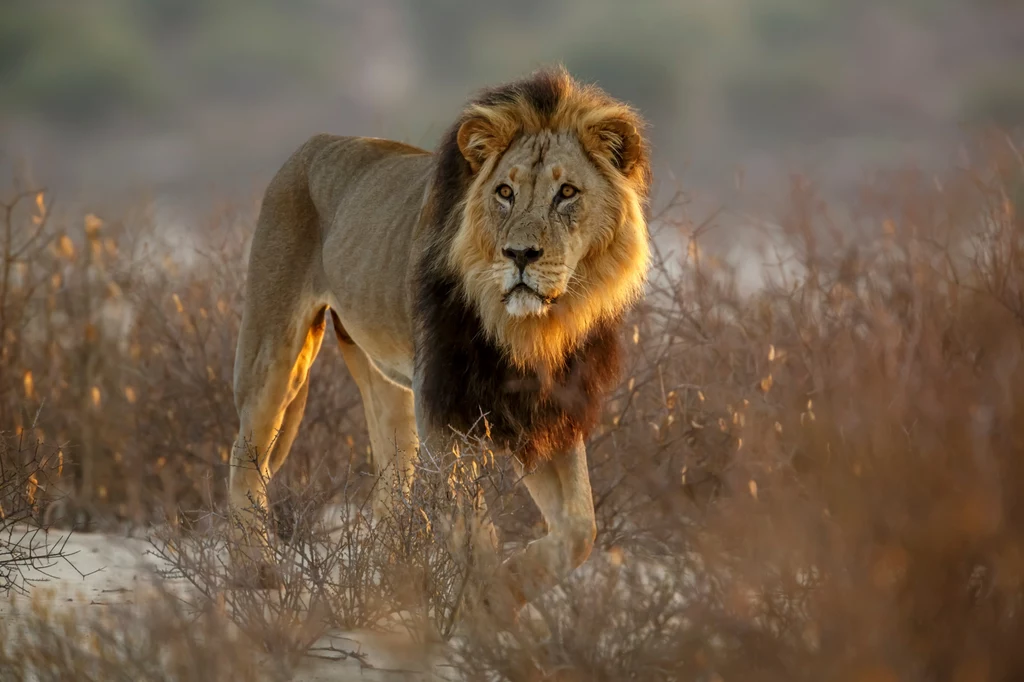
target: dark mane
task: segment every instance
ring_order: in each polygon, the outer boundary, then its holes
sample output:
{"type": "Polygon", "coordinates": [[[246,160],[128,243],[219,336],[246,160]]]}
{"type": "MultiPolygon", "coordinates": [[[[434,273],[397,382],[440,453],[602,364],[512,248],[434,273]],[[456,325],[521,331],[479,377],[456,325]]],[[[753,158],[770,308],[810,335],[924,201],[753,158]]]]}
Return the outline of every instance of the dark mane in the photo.
{"type": "Polygon", "coordinates": [[[475,105],[492,106],[512,102],[523,96],[536,111],[546,117],[552,115],[571,84],[567,73],[560,68],[540,71],[527,78],[484,90],[468,103],[463,113],[448,129],[442,137],[436,152],[437,160],[432,183],[432,195],[429,208],[438,237],[450,239],[459,217],[457,207],[467,191],[471,177],[471,167],[460,151],[457,140],[458,131],[467,118],[466,110],[475,105]]]}
{"type": "MultiPolygon", "coordinates": [[[[436,153],[436,166],[421,228],[431,235],[426,250],[418,258],[415,273],[415,358],[419,383],[416,388],[429,428],[467,432],[486,415],[494,445],[508,448],[528,467],[586,438],[599,419],[602,397],[618,378],[620,362],[619,319],[601,321],[569,355],[547,383],[535,371],[518,369],[485,333],[479,316],[463,294],[460,279],[448,266],[448,252],[462,218],[461,204],[471,182],[471,169],[457,145],[457,132],[467,116],[463,114],[443,136],[436,153]]],[[[571,83],[563,69],[540,71],[525,79],[484,91],[469,103],[489,106],[524,99],[541,115],[551,117],[571,83]]]]}

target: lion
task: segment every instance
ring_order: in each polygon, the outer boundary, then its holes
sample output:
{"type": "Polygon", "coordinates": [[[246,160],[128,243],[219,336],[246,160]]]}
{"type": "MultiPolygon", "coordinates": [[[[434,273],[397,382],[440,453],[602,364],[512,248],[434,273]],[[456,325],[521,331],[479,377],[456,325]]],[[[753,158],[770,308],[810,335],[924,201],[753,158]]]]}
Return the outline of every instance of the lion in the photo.
{"type": "MultiPolygon", "coordinates": [[[[420,451],[451,451],[454,434],[467,431],[484,415],[494,445],[508,455],[546,522],[548,533],[502,563],[496,574],[514,612],[555,585],[589,557],[597,536],[584,442],[598,421],[603,397],[619,378],[619,330],[624,316],[643,293],[650,265],[649,235],[645,214],[650,184],[649,151],[642,118],[633,108],[556,67],[480,93],[467,104],[433,152],[388,139],[319,134],[306,141],[280,168],[265,191],[251,247],[244,306],[234,368],[234,392],[241,426],[230,457],[229,506],[236,520],[247,507],[266,508],[266,484],[283,465],[297,433],[307,399],[310,371],[330,318],[345,361],[362,397],[375,470],[400,472],[404,485],[380,487],[373,509],[382,514],[412,478],[420,451]]],[[[249,518],[247,527],[266,536],[262,522],[249,518]]]]}

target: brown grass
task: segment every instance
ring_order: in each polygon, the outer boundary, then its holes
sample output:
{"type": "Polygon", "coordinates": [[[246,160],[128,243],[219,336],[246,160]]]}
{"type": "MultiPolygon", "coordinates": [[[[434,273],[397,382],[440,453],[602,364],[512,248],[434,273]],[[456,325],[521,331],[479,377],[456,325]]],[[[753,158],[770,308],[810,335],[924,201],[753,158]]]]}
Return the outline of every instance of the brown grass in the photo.
{"type": "MultiPolygon", "coordinates": [[[[713,223],[699,227],[673,211],[660,222],[690,240],[683,255],[661,255],[657,274],[627,333],[630,372],[608,404],[603,427],[588,445],[600,531],[592,561],[537,605],[535,626],[500,634],[471,607],[472,568],[454,559],[445,541],[451,505],[485,490],[493,516],[511,545],[536,537],[539,517],[502,463],[473,469],[468,458],[453,497],[448,462],[426,463],[413,498],[390,519],[375,522],[360,511],[373,480],[366,472],[366,441],[358,399],[334,352],[322,352],[302,433],[276,492],[280,563],[289,579],[276,601],[230,589],[230,573],[218,562],[226,454],[236,423],[229,386],[246,236],[252,217],[223,213],[194,239],[193,266],[172,258],[143,222],[56,221],[44,198],[25,191],[10,206],[0,274],[0,430],[64,458],[57,481],[35,493],[34,514],[103,523],[172,521],[162,541],[197,592],[194,609],[219,604],[255,647],[296,661],[327,628],[403,628],[425,642],[448,641],[448,656],[469,679],[954,681],[1013,680],[1024,674],[1024,508],[1019,504],[1024,478],[1024,164],[1012,140],[994,135],[973,149],[970,162],[936,178],[911,170],[874,178],[850,212],[826,206],[807,179],[794,178],[785,209],[762,235],[770,278],[752,297],[738,294],[736,273],[707,246],[713,223]],[[121,328],[108,320],[123,301],[135,313],[121,328]],[[328,502],[341,511],[325,526],[320,511],[328,502]],[[71,503],[49,504],[64,493],[71,503]]],[[[487,445],[471,441],[463,451],[484,461],[487,445]]],[[[144,622],[153,629],[178,617],[162,612],[144,622]]]]}
{"type": "Polygon", "coordinates": [[[0,681],[35,680],[42,682],[136,680],[179,682],[206,680],[270,681],[288,679],[287,667],[265,655],[233,629],[223,614],[212,610],[197,614],[185,608],[171,594],[157,590],[139,604],[115,606],[85,614],[62,609],[42,592],[17,603],[0,622],[0,681]]]}

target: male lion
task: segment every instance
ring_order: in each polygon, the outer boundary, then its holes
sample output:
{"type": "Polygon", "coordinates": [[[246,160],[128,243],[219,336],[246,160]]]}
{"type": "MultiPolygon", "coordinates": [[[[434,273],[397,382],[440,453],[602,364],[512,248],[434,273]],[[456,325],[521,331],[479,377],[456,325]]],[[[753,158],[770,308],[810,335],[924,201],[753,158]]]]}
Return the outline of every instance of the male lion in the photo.
{"type": "MultiPolygon", "coordinates": [[[[507,561],[497,575],[514,612],[587,560],[597,531],[583,441],[598,419],[601,398],[617,378],[619,325],[626,310],[641,294],[649,266],[649,238],[644,213],[650,173],[642,120],[632,109],[595,87],[580,85],[559,67],[484,92],[469,103],[433,154],[405,144],[381,139],[317,135],[301,146],[272,179],[265,194],[251,249],[246,296],[234,371],[235,398],[241,424],[232,452],[229,499],[236,522],[246,507],[266,507],[265,484],[283,465],[299,426],[307,397],[309,369],[320,347],[329,311],[344,358],[362,396],[376,469],[394,468],[411,478],[418,447],[450,451],[454,431],[466,432],[485,414],[494,444],[510,454],[550,532],[507,561]]],[[[386,510],[393,491],[385,489],[374,510],[386,510]]],[[[249,519],[247,528],[263,534],[262,524],[249,519]]]]}

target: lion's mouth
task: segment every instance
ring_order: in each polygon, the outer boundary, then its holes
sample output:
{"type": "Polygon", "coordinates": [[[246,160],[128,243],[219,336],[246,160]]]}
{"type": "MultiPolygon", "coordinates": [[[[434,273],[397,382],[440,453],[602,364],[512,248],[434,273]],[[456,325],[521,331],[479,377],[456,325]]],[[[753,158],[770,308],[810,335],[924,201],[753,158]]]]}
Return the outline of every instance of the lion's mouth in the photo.
{"type": "Polygon", "coordinates": [[[556,301],[558,296],[544,296],[528,285],[524,282],[520,281],[505,293],[502,298],[502,302],[506,303],[518,292],[522,291],[537,298],[546,305],[553,305],[556,301]]]}

